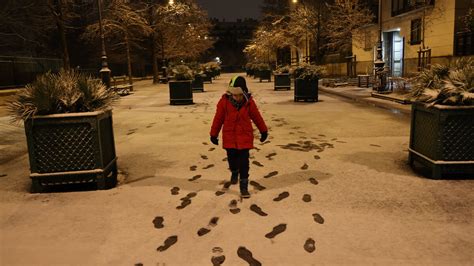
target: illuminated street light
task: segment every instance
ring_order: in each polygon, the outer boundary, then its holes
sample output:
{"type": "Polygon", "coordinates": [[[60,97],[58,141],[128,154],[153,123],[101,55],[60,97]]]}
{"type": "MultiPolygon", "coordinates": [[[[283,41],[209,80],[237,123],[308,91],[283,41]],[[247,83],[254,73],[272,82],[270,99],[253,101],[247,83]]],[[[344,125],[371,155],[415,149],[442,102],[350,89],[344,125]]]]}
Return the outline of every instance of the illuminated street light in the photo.
{"type": "Polygon", "coordinates": [[[103,84],[105,84],[107,88],[110,88],[110,77],[111,71],[108,67],[106,52],[105,47],[105,40],[102,23],[102,16],[101,11],[102,13],[101,6],[101,0],[97,0],[98,5],[99,17],[99,23],[101,39],[102,50],[102,54],[101,58],[102,62],[102,67],[100,71],[99,71],[103,84]]]}

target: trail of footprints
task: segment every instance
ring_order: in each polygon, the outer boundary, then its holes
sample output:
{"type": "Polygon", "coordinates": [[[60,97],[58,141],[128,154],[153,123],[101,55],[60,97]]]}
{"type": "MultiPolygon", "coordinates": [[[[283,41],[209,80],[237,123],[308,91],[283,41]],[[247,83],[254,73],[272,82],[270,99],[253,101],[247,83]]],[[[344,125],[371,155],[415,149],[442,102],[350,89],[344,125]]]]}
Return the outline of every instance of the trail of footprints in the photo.
{"type": "MultiPolygon", "coordinates": [[[[327,137],[321,134],[316,137],[310,138],[321,143],[317,144],[310,140],[298,141],[295,143],[289,143],[285,145],[277,145],[284,149],[303,152],[315,151],[319,153],[328,148],[334,148],[334,145],[319,137],[327,137]]],[[[254,257],[252,252],[244,246],[239,246],[237,250],[237,256],[252,266],[261,265],[261,262],[254,257]]],[[[212,266],[221,265],[225,262],[226,258],[221,247],[213,247],[211,260],[212,266]]],[[[202,237],[210,233],[214,227],[218,225],[219,217],[214,217],[209,221],[208,225],[197,230],[198,237],[202,237]]],[[[288,224],[282,223],[273,227],[272,230],[264,235],[267,239],[274,239],[279,235],[285,232],[288,224]]],[[[171,235],[156,250],[160,252],[164,252],[178,242],[178,235],[171,235]]],[[[175,208],[180,210],[185,208],[193,202],[190,200],[198,194],[195,192],[191,192],[181,199],[181,204],[175,208]]],[[[308,237],[303,245],[303,249],[309,253],[315,252],[316,247],[315,240],[308,237]]],[[[242,211],[238,206],[238,201],[234,199],[228,203],[229,212],[234,215],[238,214],[242,211]]],[[[256,204],[251,204],[249,210],[262,217],[269,216],[261,207],[256,204]]],[[[226,193],[231,185],[229,181],[224,181],[219,184],[223,185],[221,189],[215,192],[216,196],[220,196],[226,193]]],[[[280,202],[290,197],[289,191],[283,191],[273,198],[273,202],[280,202]]],[[[160,229],[164,227],[164,217],[158,216],[153,219],[153,224],[156,229],[160,229]]],[[[263,185],[253,180],[248,183],[256,190],[261,191],[267,189],[263,185]]],[[[324,219],[318,212],[311,215],[315,223],[320,224],[324,224],[324,219]]],[[[279,175],[279,171],[272,171],[262,177],[266,179],[279,175]]],[[[305,194],[301,197],[303,202],[308,203],[312,201],[311,194],[305,194]]],[[[179,186],[170,189],[171,195],[178,195],[180,190],[179,186]]],[[[319,183],[316,178],[312,177],[307,180],[311,185],[318,185],[319,183]]],[[[197,174],[187,180],[191,182],[200,179],[203,175],[197,174]]],[[[280,122],[277,127],[289,124],[282,119],[273,119],[273,121],[280,122]]],[[[277,153],[273,152],[265,156],[269,161],[273,160],[277,153]]],[[[253,160],[251,164],[261,167],[265,166],[257,160],[253,160]]],[[[309,166],[306,162],[299,168],[302,170],[308,170],[309,166]]],[[[201,160],[209,160],[208,155],[200,154],[201,160]]],[[[191,165],[189,171],[196,171],[198,167],[197,165],[191,165]]],[[[201,169],[208,169],[214,167],[214,164],[209,164],[201,169]]],[[[340,143],[347,143],[334,138],[330,140],[340,143]]],[[[318,155],[314,155],[314,159],[318,160],[322,158],[318,155]]],[[[211,147],[208,151],[214,151],[215,147],[211,147]]],[[[306,132],[297,131],[297,133],[303,134],[306,132]]],[[[210,145],[206,141],[202,145],[210,145]]],[[[299,129],[299,127],[295,127],[291,129],[299,129]]],[[[372,143],[371,146],[379,146],[372,143]]],[[[227,161],[226,157],[221,161],[227,161]]],[[[307,139],[305,136],[300,138],[307,139]]],[[[261,150],[256,148],[257,152],[261,150]]],[[[268,141],[263,144],[271,142],[268,141]]]]}

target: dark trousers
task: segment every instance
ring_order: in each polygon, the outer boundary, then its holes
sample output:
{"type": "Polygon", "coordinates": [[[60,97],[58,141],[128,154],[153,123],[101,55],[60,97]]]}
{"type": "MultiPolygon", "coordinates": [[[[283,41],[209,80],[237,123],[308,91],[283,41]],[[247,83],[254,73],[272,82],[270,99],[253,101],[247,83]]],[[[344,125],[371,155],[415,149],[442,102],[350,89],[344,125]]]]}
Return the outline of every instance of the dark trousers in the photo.
{"type": "Polygon", "coordinates": [[[227,157],[229,165],[230,170],[234,173],[238,172],[240,175],[240,179],[242,184],[242,180],[248,181],[249,171],[249,149],[244,149],[240,150],[236,149],[226,149],[227,153],[227,157]]]}

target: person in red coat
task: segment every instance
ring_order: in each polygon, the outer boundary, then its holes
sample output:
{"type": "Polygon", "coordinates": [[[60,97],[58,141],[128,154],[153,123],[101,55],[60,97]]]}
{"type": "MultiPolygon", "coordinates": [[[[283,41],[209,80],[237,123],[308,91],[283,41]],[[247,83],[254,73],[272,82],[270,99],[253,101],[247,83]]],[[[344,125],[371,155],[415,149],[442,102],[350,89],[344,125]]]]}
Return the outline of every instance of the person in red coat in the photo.
{"type": "Polygon", "coordinates": [[[260,141],[263,142],[267,139],[268,133],[267,127],[258,109],[256,104],[248,90],[245,79],[241,76],[236,76],[231,79],[228,89],[218,102],[210,133],[210,139],[213,144],[218,145],[218,136],[222,127],[222,139],[223,148],[226,149],[229,166],[231,173],[231,184],[237,184],[239,175],[240,175],[240,190],[242,198],[249,198],[248,186],[249,168],[249,150],[254,148],[253,143],[254,135],[251,121],[253,121],[261,134],[260,141]]]}

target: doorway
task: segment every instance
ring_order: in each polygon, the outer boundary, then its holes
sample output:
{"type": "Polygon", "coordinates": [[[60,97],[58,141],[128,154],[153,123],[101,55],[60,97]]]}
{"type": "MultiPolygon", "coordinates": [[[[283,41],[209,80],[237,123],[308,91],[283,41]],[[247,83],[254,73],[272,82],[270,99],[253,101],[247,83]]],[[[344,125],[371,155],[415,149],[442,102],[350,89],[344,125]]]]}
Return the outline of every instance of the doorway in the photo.
{"type": "Polygon", "coordinates": [[[404,47],[404,38],[400,36],[400,31],[392,31],[383,33],[384,51],[384,60],[389,68],[390,75],[394,77],[399,77],[403,76],[403,69],[404,47]]]}

